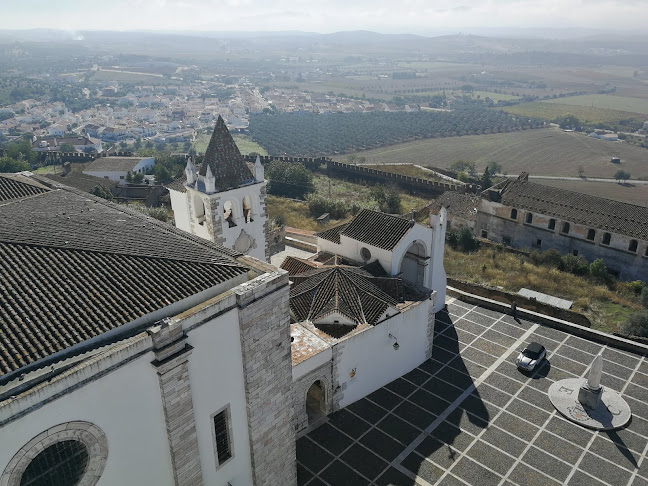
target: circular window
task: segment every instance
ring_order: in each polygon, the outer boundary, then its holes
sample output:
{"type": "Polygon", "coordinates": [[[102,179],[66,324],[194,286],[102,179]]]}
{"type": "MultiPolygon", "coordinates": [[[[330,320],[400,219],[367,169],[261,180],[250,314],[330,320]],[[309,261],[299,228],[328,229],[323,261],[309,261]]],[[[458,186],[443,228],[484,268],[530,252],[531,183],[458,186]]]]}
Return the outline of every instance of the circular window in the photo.
{"type": "Polygon", "coordinates": [[[362,247],[360,251],[361,257],[364,261],[367,261],[371,259],[371,253],[366,247],[362,247]]]}
{"type": "Polygon", "coordinates": [[[20,486],[54,486],[77,485],[84,475],[87,468],[89,458],[88,449],[82,442],[75,440],[65,440],[51,445],[38,454],[29,464],[21,477],[20,486]]]}
{"type": "Polygon", "coordinates": [[[108,453],[108,446],[106,437],[102,430],[89,422],[68,422],[50,428],[32,439],[17,452],[8,464],[0,478],[0,485],[15,486],[92,486],[97,484],[104,469],[108,453]]]}

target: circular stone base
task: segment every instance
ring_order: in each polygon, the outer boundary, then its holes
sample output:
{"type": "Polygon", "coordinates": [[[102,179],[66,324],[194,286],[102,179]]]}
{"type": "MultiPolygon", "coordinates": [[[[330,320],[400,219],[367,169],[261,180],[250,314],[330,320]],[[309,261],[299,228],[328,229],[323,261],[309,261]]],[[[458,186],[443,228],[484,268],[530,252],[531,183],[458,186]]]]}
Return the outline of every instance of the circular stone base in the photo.
{"type": "Polygon", "coordinates": [[[581,404],[578,400],[579,388],[588,381],[582,378],[560,380],[552,384],[548,391],[548,395],[555,408],[570,421],[594,430],[611,430],[623,427],[628,423],[631,417],[631,411],[629,406],[623,398],[616,392],[604,387],[599,405],[595,409],[591,409],[581,404]]]}

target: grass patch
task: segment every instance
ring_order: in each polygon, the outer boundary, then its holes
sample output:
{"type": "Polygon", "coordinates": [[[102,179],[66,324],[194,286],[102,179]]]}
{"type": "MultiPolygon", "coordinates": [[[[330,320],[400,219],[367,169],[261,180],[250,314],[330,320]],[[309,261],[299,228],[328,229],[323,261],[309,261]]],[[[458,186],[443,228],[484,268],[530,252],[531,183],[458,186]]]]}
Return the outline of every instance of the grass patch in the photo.
{"type": "Polygon", "coordinates": [[[272,220],[279,216],[281,216],[285,222],[285,225],[306,230],[317,231],[321,231],[339,223],[337,220],[332,220],[326,225],[319,225],[315,219],[311,217],[309,212],[308,203],[304,201],[298,201],[270,195],[266,199],[269,218],[272,220]]]}
{"type": "MultiPolygon", "coordinates": [[[[567,97],[551,100],[552,103],[602,109],[648,115],[648,100],[640,98],[627,97],[602,94],[592,94],[586,95],[567,97]]],[[[546,100],[542,103],[548,103],[546,100]]]]}
{"type": "Polygon", "coordinates": [[[486,286],[499,287],[508,292],[517,293],[522,287],[573,301],[572,310],[582,313],[590,319],[593,328],[605,332],[615,332],[626,319],[629,314],[641,308],[638,298],[620,283],[616,291],[608,289],[605,285],[596,285],[590,278],[576,276],[556,269],[532,264],[526,257],[491,248],[483,248],[476,252],[468,254],[455,251],[446,245],[444,265],[448,276],[452,278],[486,286]]]}
{"type": "MultiPolygon", "coordinates": [[[[256,152],[262,155],[268,155],[267,151],[260,145],[249,137],[244,135],[232,134],[233,138],[239,149],[244,156],[252,152],[256,152]]],[[[196,137],[196,141],[192,144],[192,148],[198,153],[205,153],[211,137],[211,134],[200,134],[196,137]]]]}
{"type": "Polygon", "coordinates": [[[51,166],[47,166],[41,167],[33,171],[34,173],[42,175],[53,174],[60,174],[61,172],[61,167],[58,165],[49,165],[51,166]]]}

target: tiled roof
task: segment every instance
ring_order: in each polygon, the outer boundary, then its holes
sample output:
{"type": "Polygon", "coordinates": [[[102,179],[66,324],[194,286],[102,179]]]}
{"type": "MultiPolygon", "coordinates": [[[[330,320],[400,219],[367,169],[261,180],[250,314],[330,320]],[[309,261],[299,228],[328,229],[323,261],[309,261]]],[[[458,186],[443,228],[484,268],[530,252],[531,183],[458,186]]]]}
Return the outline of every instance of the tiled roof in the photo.
{"type": "Polygon", "coordinates": [[[289,275],[293,275],[305,272],[314,268],[318,268],[320,265],[307,260],[296,257],[291,256],[287,256],[284,260],[280,267],[282,269],[288,271],[289,275]]]}
{"type": "Polygon", "coordinates": [[[235,259],[239,254],[181,231],[129,209],[72,189],[55,189],[30,198],[0,203],[0,376],[136,319],[247,272],[249,268],[235,259]]]}
{"type": "MultiPolygon", "coordinates": [[[[308,320],[316,321],[334,313],[342,314],[357,324],[367,323],[373,326],[389,307],[397,308],[399,296],[402,296],[402,280],[398,278],[377,278],[358,268],[345,266],[329,266],[318,269],[314,269],[291,277],[293,284],[290,293],[290,306],[296,319],[300,321],[308,320]]],[[[344,333],[348,332],[348,326],[338,326],[346,329],[344,333]]]]}
{"type": "Polygon", "coordinates": [[[449,215],[463,218],[470,221],[475,221],[477,213],[481,200],[480,196],[459,193],[454,191],[446,191],[439,198],[438,197],[430,208],[431,212],[436,215],[440,211],[441,207],[445,207],[449,215]]]}
{"type": "Polygon", "coordinates": [[[506,185],[501,194],[501,201],[504,205],[537,213],[611,232],[643,240],[648,240],[648,208],[571,191],[542,185],[521,180],[515,180],[506,185]]]}
{"type": "Polygon", "coordinates": [[[319,237],[340,244],[340,235],[344,235],[350,238],[367,244],[373,246],[387,250],[392,250],[411,228],[411,221],[407,219],[367,209],[364,209],[357,215],[346,225],[336,227],[318,234],[319,237]]]}
{"type": "Polygon", "coordinates": [[[142,157],[99,157],[84,167],[83,171],[130,171],[145,158],[142,157]]]}
{"type": "Polygon", "coordinates": [[[48,191],[46,187],[32,181],[28,178],[17,174],[2,174],[0,177],[0,202],[23,198],[33,196],[48,191]]]}
{"type": "Polygon", "coordinates": [[[109,190],[118,185],[118,182],[85,174],[79,171],[74,170],[67,175],[59,174],[47,174],[45,177],[57,183],[62,184],[79,189],[85,192],[91,192],[98,184],[109,190]]]}
{"type": "Polygon", "coordinates": [[[248,166],[245,162],[222,117],[219,115],[214,131],[204,157],[202,165],[199,172],[202,176],[206,175],[208,165],[216,181],[216,187],[219,192],[231,188],[237,187],[245,183],[252,182],[254,178],[248,166]]]}

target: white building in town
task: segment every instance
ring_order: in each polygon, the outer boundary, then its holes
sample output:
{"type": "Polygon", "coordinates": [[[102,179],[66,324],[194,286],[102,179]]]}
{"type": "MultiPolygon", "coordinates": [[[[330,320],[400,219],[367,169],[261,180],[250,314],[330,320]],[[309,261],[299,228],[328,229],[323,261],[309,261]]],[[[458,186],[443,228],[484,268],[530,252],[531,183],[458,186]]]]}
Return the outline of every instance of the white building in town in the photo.
{"type": "Polygon", "coordinates": [[[220,244],[265,261],[269,258],[266,236],[266,228],[268,219],[266,205],[266,185],[263,167],[258,159],[253,170],[249,168],[229,132],[223,119],[219,116],[212,136],[201,165],[197,169],[190,160],[186,168],[184,178],[168,186],[176,227],[200,237],[220,244]]]}
{"type": "Polygon", "coordinates": [[[125,185],[128,173],[135,174],[139,173],[145,174],[154,168],[155,161],[155,157],[99,157],[85,167],[82,172],[87,175],[115,181],[125,185]]]}

